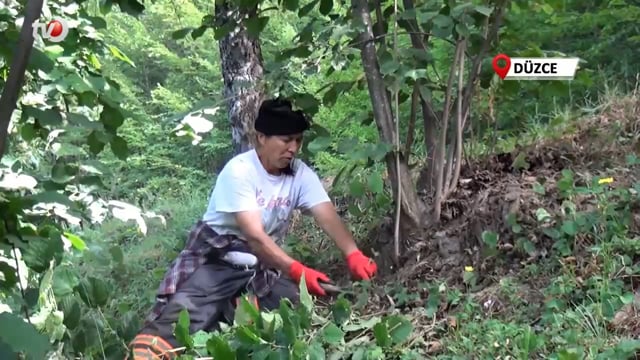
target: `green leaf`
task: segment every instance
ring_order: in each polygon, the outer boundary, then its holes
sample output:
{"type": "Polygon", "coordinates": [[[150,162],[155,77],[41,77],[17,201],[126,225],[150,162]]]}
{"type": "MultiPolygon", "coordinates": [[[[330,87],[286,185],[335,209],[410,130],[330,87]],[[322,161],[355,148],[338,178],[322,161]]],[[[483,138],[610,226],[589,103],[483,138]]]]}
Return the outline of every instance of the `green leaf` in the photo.
{"type": "Polygon", "coordinates": [[[307,93],[303,94],[295,95],[295,105],[304,110],[307,114],[313,115],[317,113],[320,103],[313,95],[307,93]]]}
{"type": "Polygon", "coordinates": [[[301,329],[305,330],[311,328],[312,322],[312,315],[313,311],[312,310],[308,310],[305,306],[298,306],[296,312],[298,316],[300,327],[301,329]]]}
{"type": "Polygon", "coordinates": [[[6,289],[12,289],[17,283],[17,273],[15,269],[6,262],[0,262],[0,273],[3,274],[3,279],[0,279],[0,286],[6,289]]]}
{"type": "Polygon", "coordinates": [[[56,297],[62,297],[73,294],[74,288],[80,284],[80,281],[77,272],[72,268],[68,266],[64,265],[55,268],[53,275],[53,283],[52,285],[53,291],[56,297]]]}
{"type": "Polygon", "coordinates": [[[494,232],[490,231],[483,231],[482,234],[482,239],[485,244],[492,248],[496,248],[498,241],[498,234],[494,232]]]}
{"type": "Polygon", "coordinates": [[[106,305],[109,297],[110,290],[107,285],[105,281],[96,277],[90,277],[88,278],[90,286],[92,303],[95,306],[102,306],[106,305]]]}
{"type": "Polygon", "coordinates": [[[124,260],[124,255],[122,249],[117,245],[113,245],[109,250],[110,253],[112,257],[113,261],[119,264],[122,264],[124,260]]]}
{"type": "Polygon", "coordinates": [[[89,146],[91,152],[95,155],[99,154],[104,148],[106,144],[100,139],[98,134],[96,131],[92,131],[87,138],[87,143],[89,146]]]}
{"type": "Polygon", "coordinates": [[[384,183],[380,174],[375,173],[371,173],[368,177],[368,182],[369,190],[374,193],[376,194],[383,193],[384,189],[384,183]]]}
{"type": "Polygon", "coordinates": [[[35,119],[43,126],[57,126],[62,124],[62,117],[60,113],[52,109],[47,109],[43,110],[29,106],[24,106],[23,110],[26,115],[35,119]]]}
{"type": "Polygon", "coordinates": [[[246,295],[239,298],[239,304],[236,308],[234,316],[234,323],[241,325],[246,325],[250,324],[254,322],[260,321],[261,318],[258,310],[255,305],[248,301],[247,297],[246,295]]]}
{"type": "Polygon", "coordinates": [[[337,147],[337,151],[343,154],[345,154],[349,153],[353,151],[355,147],[359,145],[359,141],[357,138],[351,137],[347,137],[349,138],[344,138],[339,141],[337,147]]]}
{"type": "Polygon", "coordinates": [[[476,5],[475,7],[475,11],[487,17],[490,16],[493,11],[493,9],[489,7],[482,5],[476,5]]]}
{"type": "Polygon", "coordinates": [[[365,194],[365,186],[358,180],[352,180],[349,185],[350,195],[360,198],[361,197],[365,194]]]}
{"type": "Polygon", "coordinates": [[[30,240],[29,241],[29,246],[23,250],[23,259],[30,269],[40,273],[46,271],[50,266],[51,260],[60,261],[64,252],[64,244],[58,232],[52,232],[46,237],[37,236],[30,240]]]}
{"type": "Polygon", "coordinates": [[[439,13],[434,11],[430,12],[419,12],[417,15],[417,20],[422,24],[426,24],[437,16],[439,15],[439,13]]]}
{"type": "Polygon", "coordinates": [[[294,11],[298,9],[299,4],[299,0],[284,0],[283,3],[286,10],[294,11]]]}
{"type": "Polygon", "coordinates": [[[35,202],[42,202],[47,204],[56,203],[67,206],[71,207],[75,206],[74,202],[67,196],[63,194],[53,190],[51,191],[46,191],[29,196],[28,199],[35,202]]]}
{"type": "Polygon", "coordinates": [[[126,160],[129,152],[127,143],[126,142],[122,137],[118,136],[114,136],[111,141],[110,144],[111,148],[113,152],[118,158],[122,160],[126,160]]]}
{"type": "Polygon", "coordinates": [[[65,237],[70,241],[73,247],[81,251],[84,251],[87,247],[85,242],[78,236],[68,232],[64,232],[65,237]]]}
{"type": "MultiPolygon", "coordinates": [[[[177,341],[182,345],[190,349],[193,347],[193,340],[190,334],[190,316],[188,310],[185,308],[180,311],[174,332],[177,341]]],[[[210,351],[209,344],[213,338],[207,342],[207,350],[210,351]]]]}
{"type": "Polygon", "coordinates": [[[562,350],[558,352],[558,359],[561,360],[578,360],[583,358],[581,354],[584,352],[579,348],[568,348],[566,349],[562,349],[562,350]]]}
{"type": "Polygon", "coordinates": [[[100,115],[100,120],[104,126],[106,130],[107,130],[115,135],[117,129],[124,123],[124,117],[120,110],[116,108],[109,105],[105,104],[102,111],[100,115]]]}
{"type": "MultiPolygon", "coordinates": [[[[548,15],[552,15],[554,11],[554,9],[551,5],[544,3],[546,4],[542,4],[541,9],[544,13],[548,15]]],[[[611,4],[610,5],[611,7],[611,4]]]]}
{"type": "Polygon", "coordinates": [[[398,61],[391,55],[386,56],[382,55],[380,59],[381,64],[380,65],[380,70],[383,75],[388,75],[393,73],[399,69],[400,65],[398,61]]]}
{"type": "Polygon", "coordinates": [[[450,14],[455,17],[457,18],[467,9],[474,6],[470,3],[463,3],[461,4],[456,6],[451,10],[450,14]]]}
{"type": "Polygon", "coordinates": [[[51,348],[48,337],[41,333],[32,325],[28,323],[18,316],[8,312],[4,312],[0,314],[0,342],[4,343],[15,352],[22,352],[32,359],[45,359],[47,353],[51,348]]]}
{"type": "Polygon", "coordinates": [[[333,319],[336,324],[342,325],[346,323],[350,318],[351,313],[350,302],[344,298],[339,298],[331,307],[331,311],[333,319]]]}
{"type": "Polygon", "coordinates": [[[74,125],[90,129],[101,130],[105,127],[99,122],[91,120],[84,115],[76,113],[68,113],[66,114],[68,122],[74,125]]]}
{"type": "Polygon", "coordinates": [[[330,323],[323,329],[323,337],[324,341],[330,344],[337,345],[343,341],[344,337],[344,332],[338,327],[334,323],[330,323]]]}
{"type": "Polygon", "coordinates": [[[332,139],[329,137],[317,137],[311,141],[307,146],[308,150],[314,154],[316,154],[328,148],[331,144],[332,139]]]}
{"type": "Polygon", "coordinates": [[[33,46],[29,59],[29,65],[28,70],[41,70],[46,73],[50,73],[55,66],[55,62],[41,50],[33,46]]]}
{"type": "Polygon", "coordinates": [[[319,10],[321,14],[326,16],[327,15],[330,13],[333,7],[333,0],[320,0],[320,5],[319,10]]]}
{"type": "Polygon", "coordinates": [[[291,310],[286,300],[284,299],[280,302],[279,313],[282,319],[284,333],[289,344],[293,344],[297,338],[299,334],[299,327],[297,321],[297,315],[293,312],[291,310]]]}
{"type": "Polygon", "coordinates": [[[298,13],[298,17],[303,17],[310,13],[313,8],[315,7],[319,0],[314,0],[312,1],[301,8],[299,9],[298,13]]]}
{"type": "Polygon", "coordinates": [[[269,17],[262,17],[252,17],[246,20],[245,24],[248,34],[255,38],[257,38],[266,26],[269,20],[269,17]]]}
{"type": "Polygon", "coordinates": [[[175,40],[182,39],[188,35],[193,29],[192,27],[187,27],[175,31],[171,33],[171,38],[175,40]]]}
{"type": "Polygon", "coordinates": [[[237,24],[233,21],[229,20],[229,21],[221,26],[215,27],[214,30],[214,38],[215,40],[219,40],[226,36],[227,35],[232,31],[234,30],[237,24]]]}
{"type": "Polygon", "coordinates": [[[377,346],[385,347],[391,345],[391,339],[389,335],[386,323],[382,321],[373,326],[373,330],[376,341],[377,346]]]}
{"type": "Polygon", "coordinates": [[[576,235],[578,231],[577,226],[575,222],[571,220],[568,220],[564,221],[561,228],[565,234],[572,236],[576,235]]]}
{"type": "Polygon", "coordinates": [[[435,37],[444,38],[448,37],[453,29],[454,25],[453,19],[451,17],[440,14],[433,19],[434,28],[433,26],[432,32],[435,37]]]}
{"type": "Polygon", "coordinates": [[[412,69],[408,71],[404,74],[404,78],[409,78],[413,80],[417,80],[418,78],[422,78],[427,79],[427,70],[425,69],[412,69]]]}
{"type": "Polygon", "coordinates": [[[293,346],[292,353],[293,359],[306,359],[308,348],[307,344],[303,341],[299,339],[296,341],[293,346]]]}
{"type": "Polygon", "coordinates": [[[368,154],[367,154],[372,160],[376,161],[380,161],[384,159],[387,154],[393,150],[393,146],[392,145],[387,143],[379,142],[368,150],[368,154]]]}
{"type": "Polygon", "coordinates": [[[538,194],[543,195],[545,195],[546,191],[544,186],[538,182],[536,181],[533,185],[533,191],[538,194]]]}
{"type": "Polygon", "coordinates": [[[326,358],[326,354],[322,344],[316,341],[313,341],[309,346],[308,352],[309,356],[309,360],[325,360],[326,358]]]}
{"type": "Polygon", "coordinates": [[[313,310],[313,300],[308,290],[306,285],[306,281],[305,277],[300,278],[299,289],[299,294],[300,301],[305,308],[310,312],[313,310]]]}
{"type": "Polygon", "coordinates": [[[311,125],[311,130],[319,137],[330,137],[331,135],[329,131],[324,127],[316,123],[315,123],[311,125]]]}
{"type": "Polygon", "coordinates": [[[434,18],[433,19],[433,24],[437,26],[437,27],[444,28],[452,27],[454,23],[452,18],[448,16],[440,14],[439,14],[434,18]]]}
{"type": "Polygon", "coordinates": [[[145,8],[144,5],[135,0],[114,0],[119,6],[122,11],[126,13],[135,17],[136,17],[143,12],[145,8]]]}
{"type": "Polygon", "coordinates": [[[20,135],[23,139],[24,140],[28,142],[32,140],[37,137],[37,131],[33,124],[29,123],[24,123],[20,128],[20,135]]]}
{"type": "Polygon", "coordinates": [[[413,330],[413,326],[409,320],[401,316],[397,315],[393,315],[388,317],[385,321],[389,330],[390,336],[395,343],[398,344],[406,341],[413,330]]]}
{"type": "Polygon", "coordinates": [[[459,23],[455,25],[455,29],[456,33],[466,38],[470,36],[470,34],[471,34],[469,29],[466,25],[462,23],[459,23]]]}
{"type": "Polygon", "coordinates": [[[82,312],[79,301],[76,300],[76,297],[72,296],[67,296],[61,301],[62,305],[62,309],[64,316],[63,324],[72,330],[76,328],[79,324],[82,316],[82,312]]]}
{"type": "Polygon", "coordinates": [[[86,155],[86,152],[80,147],[67,143],[59,143],[59,147],[53,151],[54,153],[57,157],[74,156],[82,156],[86,155]]]}
{"type": "Polygon", "coordinates": [[[115,58],[127,63],[133,67],[135,67],[135,64],[120,50],[116,47],[112,45],[107,45],[108,48],[111,53],[115,58]]]}
{"type": "Polygon", "coordinates": [[[259,344],[263,342],[261,338],[249,327],[245,325],[239,325],[235,330],[236,335],[239,341],[244,344],[249,346],[259,344]]]}
{"type": "Polygon", "coordinates": [[[53,166],[51,170],[51,177],[52,181],[57,182],[55,183],[63,184],[67,183],[73,179],[77,173],[77,169],[72,166],[66,164],[61,162],[56,162],[53,166]]]}
{"type": "Polygon", "coordinates": [[[206,31],[209,27],[205,25],[202,25],[192,31],[191,34],[192,39],[195,40],[202,36],[206,31]]]}

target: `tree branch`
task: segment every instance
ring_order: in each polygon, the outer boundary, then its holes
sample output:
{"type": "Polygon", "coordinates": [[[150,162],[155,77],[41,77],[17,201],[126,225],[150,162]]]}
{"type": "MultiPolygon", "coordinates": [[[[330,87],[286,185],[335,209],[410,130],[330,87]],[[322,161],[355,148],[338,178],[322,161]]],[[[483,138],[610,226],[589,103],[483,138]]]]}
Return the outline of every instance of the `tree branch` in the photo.
{"type": "Polygon", "coordinates": [[[417,109],[419,102],[421,98],[419,92],[419,85],[417,81],[414,85],[412,93],[412,99],[411,103],[410,116],[407,133],[407,137],[405,143],[405,148],[404,152],[406,161],[409,162],[410,157],[414,139],[415,125],[417,114],[417,109]]]}
{"type": "MultiPolygon", "coordinates": [[[[510,0],[501,0],[499,4],[495,7],[496,11],[490,30],[487,33],[481,49],[473,62],[469,75],[469,79],[466,86],[463,97],[463,103],[462,105],[463,113],[468,113],[471,104],[473,88],[480,72],[480,67],[484,56],[487,52],[491,43],[496,39],[504,16],[505,10],[510,0]]],[[[464,117],[462,127],[464,129],[466,125],[467,117],[464,117]]]]}
{"type": "Polygon", "coordinates": [[[455,142],[456,146],[455,154],[453,158],[455,162],[455,168],[452,175],[452,180],[448,183],[444,198],[446,199],[456,186],[459,178],[462,158],[463,138],[462,136],[463,132],[463,115],[465,120],[469,113],[462,114],[462,97],[464,77],[464,58],[462,58],[459,64],[458,77],[458,96],[457,107],[456,138],[455,142]]]}
{"type": "Polygon", "coordinates": [[[445,98],[442,120],[442,127],[440,135],[440,141],[438,145],[438,158],[436,161],[437,165],[436,176],[436,189],[433,220],[437,223],[440,218],[442,201],[444,201],[443,194],[446,189],[443,188],[444,174],[444,164],[445,160],[447,127],[450,113],[451,93],[453,85],[453,80],[458,62],[462,60],[463,56],[463,49],[466,42],[463,40],[459,40],[456,49],[453,63],[450,70],[445,98]]]}

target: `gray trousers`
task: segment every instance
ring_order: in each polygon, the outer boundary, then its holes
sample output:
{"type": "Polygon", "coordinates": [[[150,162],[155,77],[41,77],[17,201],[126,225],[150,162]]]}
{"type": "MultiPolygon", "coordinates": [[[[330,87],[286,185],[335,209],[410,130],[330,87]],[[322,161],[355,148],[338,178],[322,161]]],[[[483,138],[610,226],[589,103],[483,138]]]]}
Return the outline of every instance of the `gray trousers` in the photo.
{"type": "MultiPolygon", "coordinates": [[[[173,328],[182,309],[187,309],[190,317],[190,333],[192,334],[200,330],[211,331],[219,329],[219,322],[225,322],[229,324],[233,323],[235,299],[246,292],[247,285],[254,273],[253,271],[240,270],[222,263],[207,263],[199,267],[180,287],[167,303],[159,317],[142,328],[140,333],[162,337],[174,347],[180,347],[173,334],[173,328]]],[[[268,311],[279,308],[281,298],[287,298],[295,305],[299,300],[299,293],[297,284],[287,278],[280,277],[267,294],[258,298],[259,309],[268,311]]]]}

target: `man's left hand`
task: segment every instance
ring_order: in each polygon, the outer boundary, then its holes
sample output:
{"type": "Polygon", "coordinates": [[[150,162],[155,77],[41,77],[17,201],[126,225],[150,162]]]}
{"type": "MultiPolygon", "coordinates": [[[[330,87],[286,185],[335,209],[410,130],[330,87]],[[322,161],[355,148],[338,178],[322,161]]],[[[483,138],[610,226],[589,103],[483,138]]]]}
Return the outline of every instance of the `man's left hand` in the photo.
{"type": "Polygon", "coordinates": [[[349,254],[346,258],[347,264],[352,276],[358,280],[368,280],[376,274],[377,270],[377,265],[373,259],[367,257],[359,250],[355,250],[349,254]]]}

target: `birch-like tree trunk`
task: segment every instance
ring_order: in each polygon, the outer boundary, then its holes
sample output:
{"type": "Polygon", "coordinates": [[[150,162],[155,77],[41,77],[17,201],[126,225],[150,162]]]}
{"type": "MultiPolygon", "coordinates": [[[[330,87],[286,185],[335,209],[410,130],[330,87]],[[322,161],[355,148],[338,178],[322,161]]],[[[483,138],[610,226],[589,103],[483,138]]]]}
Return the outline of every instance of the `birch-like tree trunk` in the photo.
{"type": "MultiPolygon", "coordinates": [[[[254,129],[254,122],[263,99],[264,93],[262,82],[264,74],[262,54],[259,39],[251,37],[243,25],[239,24],[219,41],[219,48],[224,86],[224,95],[226,102],[231,129],[232,143],[235,154],[246,151],[254,147],[255,134],[254,129]]],[[[230,22],[239,23],[238,19],[240,15],[239,11],[231,7],[227,1],[215,3],[216,22],[221,25],[230,22]]]]}

